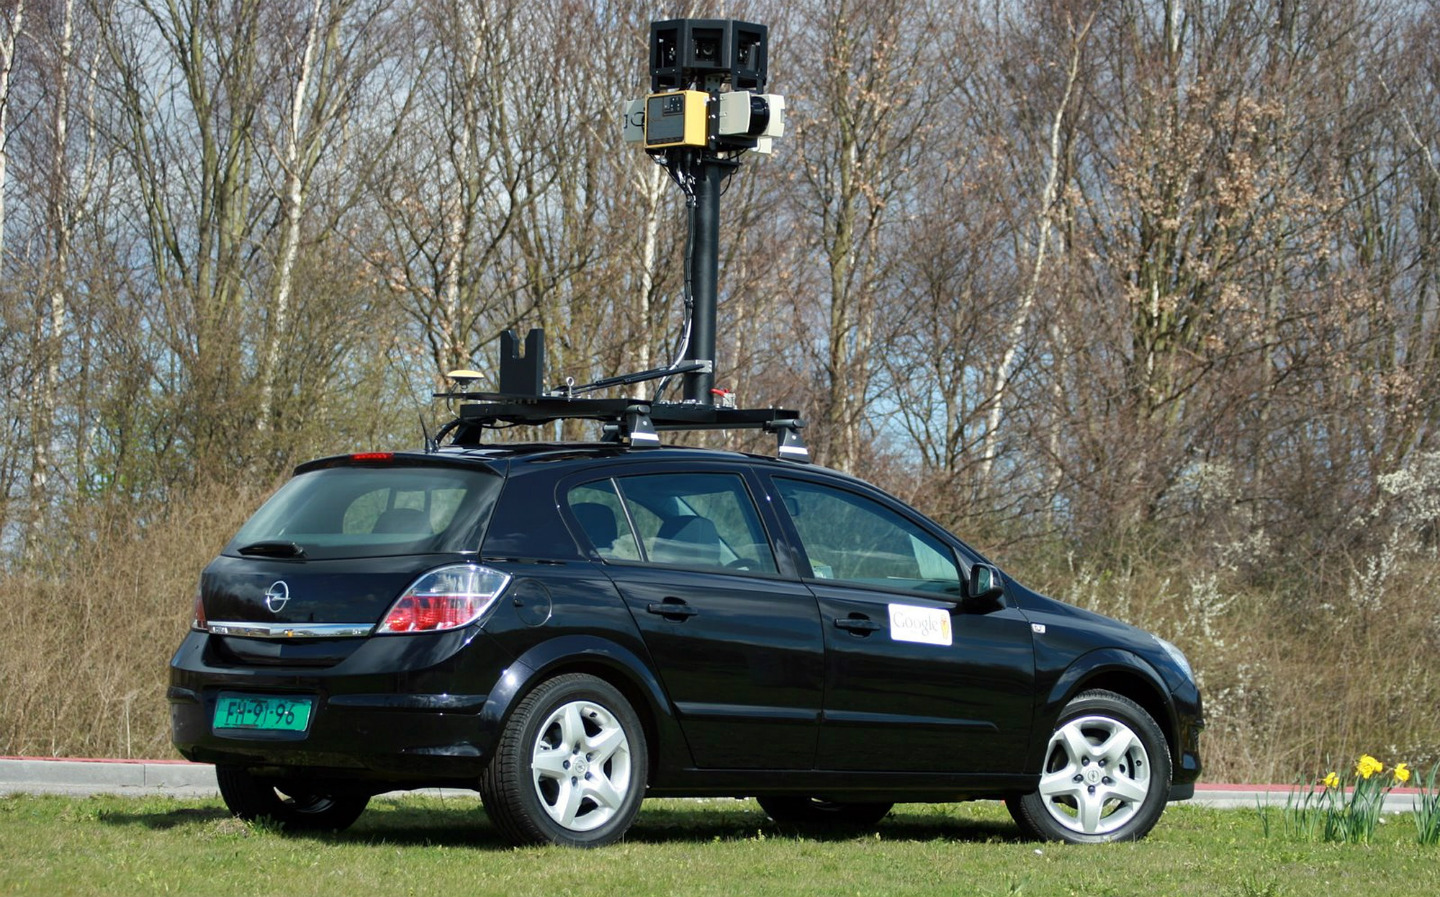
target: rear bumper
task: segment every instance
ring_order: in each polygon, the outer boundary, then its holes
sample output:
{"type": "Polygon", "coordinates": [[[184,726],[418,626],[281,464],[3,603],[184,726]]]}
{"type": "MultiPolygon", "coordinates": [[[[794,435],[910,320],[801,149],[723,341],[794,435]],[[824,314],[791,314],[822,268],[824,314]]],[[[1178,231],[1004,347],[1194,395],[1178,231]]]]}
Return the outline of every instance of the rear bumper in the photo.
{"type": "Polygon", "coordinates": [[[370,783],[380,790],[434,786],[473,787],[489,759],[496,737],[494,715],[484,713],[490,692],[506,671],[505,660],[483,633],[472,632],[399,639],[375,639],[330,669],[241,666],[228,663],[206,633],[190,633],[172,660],[169,700],[173,744],[191,761],[243,766],[276,777],[303,776],[307,779],[370,783]],[[309,698],[314,702],[309,724],[304,732],[217,730],[212,724],[220,692],[309,698]]]}
{"type": "MultiPolygon", "coordinates": [[[[485,701],[478,698],[475,709],[461,705],[449,710],[428,710],[392,704],[393,695],[347,695],[329,699],[318,697],[309,730],[296,736],[284,733],[217,734],[211,724],[219,688],[207,688],[198,692],[172,685],[169,692],[173,742],[182,755],[192,761],[305,772],[313,776],[354,778],[407,787],[473,785],[488,760],[493,734],[482,731],[479,709],[485,701]]],[[[256,683],[250,691],[259,694],[315,694],[307,691],[256,683]]],[[[453,702],[454,695],[411,695],[417,704],[453,702]]]]}

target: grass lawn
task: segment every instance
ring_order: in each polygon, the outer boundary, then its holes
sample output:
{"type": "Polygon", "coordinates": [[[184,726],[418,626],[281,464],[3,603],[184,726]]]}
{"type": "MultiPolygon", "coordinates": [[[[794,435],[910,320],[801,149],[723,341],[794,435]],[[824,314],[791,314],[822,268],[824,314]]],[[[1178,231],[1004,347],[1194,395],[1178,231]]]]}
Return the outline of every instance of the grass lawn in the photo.
{"type": "Polygon", "coordinates": [[[425,796],[377,800],[352,829],[336,836],[293,837],[233,820],[217,801],[152,798],[0,797],[0,894],[49,895],[79,894],[310,895],[576,895],[580,897],[643,897],[647,895],[868,895],[872,894],[1085,895],[1406,895],[1440,894],[1440,849],[1417,846],[1410,816],[1389,817],[1369,846],[1321,844],[1264,836],[1257,811],[1172,806],[1148,839],[1138,844],[1077,847],[1021,841],[1002,806],[992,803],[937,806],[903,805],[872,834],[853,837],[799,835],[777,828],[750,801],[648,801],[626,842],[596,851],[508,848],[498,839],[475,799],[425,796]]]}

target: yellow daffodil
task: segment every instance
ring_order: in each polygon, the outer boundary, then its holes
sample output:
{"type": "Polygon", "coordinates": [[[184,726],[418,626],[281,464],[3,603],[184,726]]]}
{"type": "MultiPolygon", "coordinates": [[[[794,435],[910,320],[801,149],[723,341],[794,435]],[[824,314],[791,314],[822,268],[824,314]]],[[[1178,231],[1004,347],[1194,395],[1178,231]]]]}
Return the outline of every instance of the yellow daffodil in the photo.
{"type": "Polygon", "coordinates": [[[1368,779],[1375,774],[1384,771],[1384,765],[1371,755],[1365,754],[1359,758],[1356,767],[1356,774],[1363,779],[1368,779]]]}
{"type": "Polygon", "coordinates": [[[1408,782],[1411,777],[1411,772],[1406,763],[1399,763],[1392,769],[1392,776],[1395,783],[1402,784],[1408,782]]]}
{"type": "Polygon", "coordinates": [[[1327,788],[1331,788],[1332,789],[1340,787],[1340,780],[1337,774],[1332,771],[1325,776],[1322,780],[1322,784],[1327,788]]]}

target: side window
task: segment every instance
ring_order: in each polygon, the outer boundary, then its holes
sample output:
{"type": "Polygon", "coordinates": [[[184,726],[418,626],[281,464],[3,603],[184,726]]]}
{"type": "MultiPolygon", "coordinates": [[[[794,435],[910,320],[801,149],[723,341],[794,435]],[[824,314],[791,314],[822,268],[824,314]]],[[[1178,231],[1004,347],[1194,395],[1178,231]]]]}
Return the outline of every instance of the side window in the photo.
{"type": "Polygon", "coordinates": [[[797,531],[816,578],[842,580],[880,587],[960,595],[960,574],[952,551],[924,530],[879,503],[850,492],[806,481],[778,478],[774,481],[797,531]]]}
{"type": "Polygon", "coordinates": [[[567,499],[571,510],[601,557],[607,560],[638,560],[640,555],[635,536],[611,480],[606,480],[583,485],[571,490],[567,499]]]}
{"type": "Polygon", "coordinates": [[[657,564],[771,573],[777,572],[774,555],[743,479],[737,475],[700,473],[645,475],[617,479],[619,494],[639,536],[643,560],[657,564]]]}

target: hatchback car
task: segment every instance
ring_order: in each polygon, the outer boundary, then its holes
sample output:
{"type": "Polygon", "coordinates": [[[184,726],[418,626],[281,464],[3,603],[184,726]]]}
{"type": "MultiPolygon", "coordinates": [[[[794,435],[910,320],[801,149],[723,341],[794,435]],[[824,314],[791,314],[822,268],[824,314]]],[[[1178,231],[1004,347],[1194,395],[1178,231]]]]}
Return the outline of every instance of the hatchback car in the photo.
{"type": "Polygon", "coordinates": [[[353,454],[309,462],[256,512],[201,576],[192,629],[172,658],[169,696],[176,747],[189,759],[214,763],[225,804],[241,818],[269,817],[291,828],[344,829],[379,792],[433,786],[477,789],[490,819],[510,842],[598,846],[624,836],[645,796],[751,796],[778,822],[871,826],[897,803],[1001,799],[1030,836],[1076,842],[1136,839],[1150,831],[1168,801],[1191,797],[1200,769],[1201,700],[1181,651],[1149,633],[1029,591],[918,511],[859,479],[800,462],[713,450],[609,444],[488,445],[463,442],[423,452],[353,454]]]}

